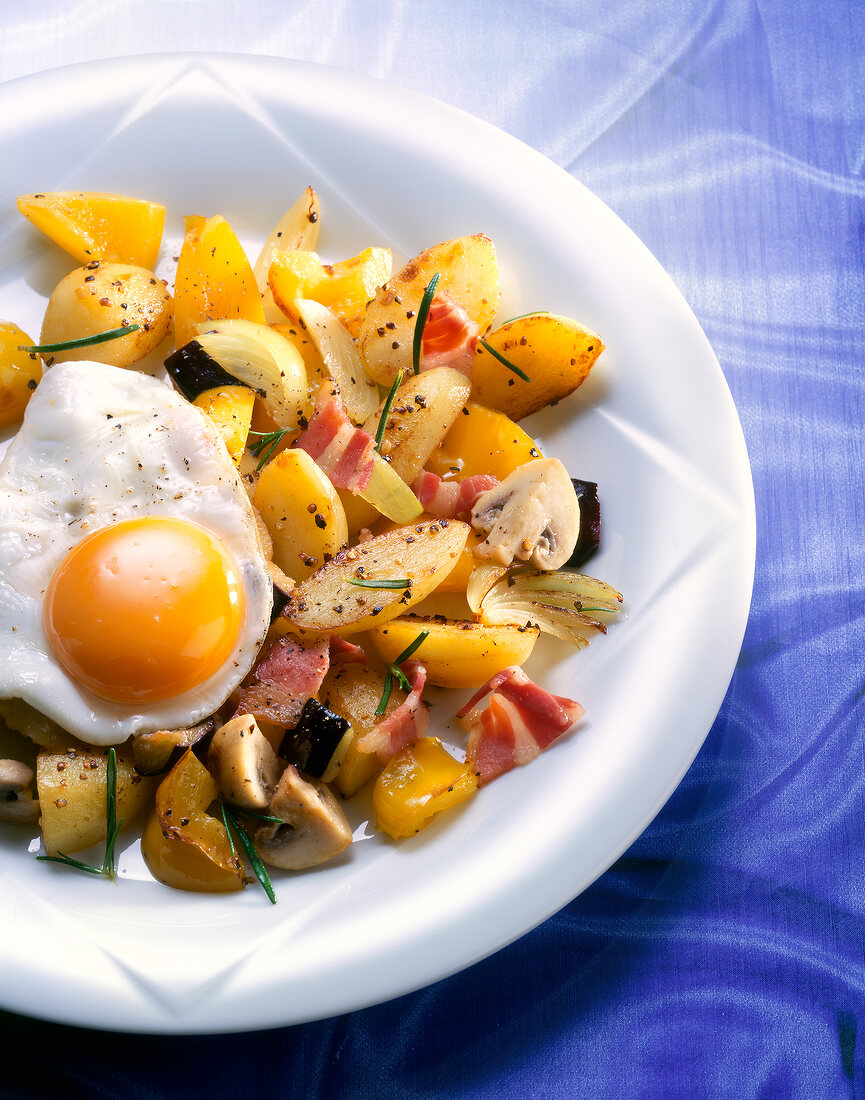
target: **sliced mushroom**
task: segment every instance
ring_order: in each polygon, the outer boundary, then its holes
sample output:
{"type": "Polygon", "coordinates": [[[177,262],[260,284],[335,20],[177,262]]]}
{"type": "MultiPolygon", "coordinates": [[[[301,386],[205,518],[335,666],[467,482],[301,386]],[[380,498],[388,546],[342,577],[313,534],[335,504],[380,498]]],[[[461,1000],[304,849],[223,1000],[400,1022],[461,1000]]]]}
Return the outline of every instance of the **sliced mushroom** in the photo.
{"type": "Polygon", "coordinates": [[[33,785],[36,777],[33,769],[23,762],[3,758],[0,762],[0,821],[25,824],[36,824],[41,809],[38,800],[33,798],[33,785]]]}
{"type": "Polygon", "coordinates": [[[266,809],[280,775],[280,764],[271,744],[261,731],[252,715],[237,715],[214,733],[208,752],[207,765],[226,801],[238,807],[262,811],[266,809]]]}
{"type": "Polygon", "coordinates": [[[541,570],[553,570],[561,567],[573,553],[579,533],[580,521],[579,503],[570,478],[561,460],[550,458],[529,462],[515,470],[497,485],[480,496],[472,510],[472,526],[487,537],[473,549],[475,557],[507,566],[515,559],[529,562],[541,570]]]}
{"type": "Polygon", "coordinates": [[[268,807],[269,814],[282,820],[286,824],[265,823],[257,828],[254,837],[255,846],[264,861],[272,866],[292,870],[300,870],[320,864],[338,855],[350,845],[352,838],[351,827],[340,804],[327,786],[302,778],[294,765],[289,765],[281,777],[268,807]]]}
{"type": "Polygon", "coordinates": [[[154,775],[166,770],[175,764],[186,749],[196,744],[213,731],[215,723],[212,717],[194,726],[172,730],[161,730],[134,736],[132,746],[135,769],[141,775],[154,775]]]}

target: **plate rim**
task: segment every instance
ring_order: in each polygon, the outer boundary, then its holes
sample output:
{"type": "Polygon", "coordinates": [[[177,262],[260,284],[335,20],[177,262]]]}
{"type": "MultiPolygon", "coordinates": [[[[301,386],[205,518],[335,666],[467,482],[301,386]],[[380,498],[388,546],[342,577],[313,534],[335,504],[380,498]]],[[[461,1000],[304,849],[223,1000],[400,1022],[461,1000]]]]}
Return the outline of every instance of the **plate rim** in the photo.
{"type": "MultiPolygon", "coordinates": [[[[479,949],[475,944],[455,953],[446,967],[432,961],[417,969],[411,980],[386,983],[369,997],[358,991],[353,998],[332,1000],[324,1010],[274,1018],[272,1011],[251,1022],[254,1028],[276,1027],[324,1018],[405,995],[466,968],[506,946],[542,923],[595,881],[631,845],[664,806],[688,770],[708,735],[731,681],[748,620],[756,563],[756,513],[752,473],[742,428],[724,372],[691,307],[651,251],[615,212],[576,178],[528,144],[468,112],[423,93],[363,73],[307,61],[264,54],[181,51],[129,55],[81,62],[19,77],[0,84],[0,101],[28,86],[35,88],[69,80],[76,81],[96,70],[121,69],[120,75],[169,63],[218,66],[223,62],[241,68],[263,64],[318,73],[324,80],[337,79],[366,86],[372,94],[400,94],[436,114],[451,114],[497,143],[512,143],[513,150],[536,166],[558,174],[563,186],[577,188],[585,199],[602,209],[653,269],[653,273],[704,344],[704,350],[726,395],[738,435],[739,488],[744,497],[736,503],[746,511],[737,515],[748,536],[747,545],[740,547],[739,570],[744,583],[729,646],[730,656],[722,675],[718,673],[712,717],[701,733],[693,735],[652,810],[646,812],[601,860],[591,878],[575,891],[565,888],[529,922],[479,949]]],[[[84,1027],[117,1029],[108,1003],[103,1013],[83,1021],[70,1013],[68,1004],[58,1009],[24,995],[4,997],[6,1008],[36,1017],[84,1027]]],[[[168,1013],[161,1022],[151,1019],[120,1025],[124,1031],[146,1033],[214,1034],[251,1030],[247,1020],[242,1028],[213,1022],[203,1027],[168,1013]]]]}

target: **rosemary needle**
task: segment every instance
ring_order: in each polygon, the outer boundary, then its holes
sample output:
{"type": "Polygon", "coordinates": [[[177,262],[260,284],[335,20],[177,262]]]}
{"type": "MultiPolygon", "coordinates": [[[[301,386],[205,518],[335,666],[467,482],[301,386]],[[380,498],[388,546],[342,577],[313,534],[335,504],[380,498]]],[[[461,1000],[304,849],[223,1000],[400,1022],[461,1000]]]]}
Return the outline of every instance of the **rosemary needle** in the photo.
{"type": "Polygon", "coordinates": [[[403,376],[402,369],[397,374],[385,401],[383,409],[376,432],[375,441],[375,450],[380,454],[382,443],[394,397],[397,390],[402,382],[403,376]]]}
{"type": "Polygon", "coordinates": [[[414,374],[418,374],[420,370],[420,362],[424,329],[429,311],[440,276],[440,272],[435,272],[425,290],[418,311],[415,325],[413,343],[413,368],[414,374]]]}
{"type": "Polygon", "coordinates": [[[411,685],[399,666],[413,655],[423,643],[429,635],[429,631],[422,631],[416,637],[396,659],[393,663],[388,665],[382,697],[374,715],[378,717],[384,714],[391,697],[394,679],[398,681],[405,692],[410,693],[411,685]]]}
{"type": "Polygon", "coordinates": [[[49,344],[26,346],[19,346],[18,350],[39,354],[60,352],[98,344],[120,338],[126,335],[136,331],[141,327],[137,324],[132,324],[99,333],[67,341],[49,344]]]}
{"type": "Polygon", "coordinates": [[[37,855],[37,860],[62,864],[87,873],[101,876],[116,880],[115,856],[116,841],[123,823],[123,818],[118,822],[116,818],[117,796],[116,765],[116,752],[113,747],[109,749],[106,767],[106,848],[102,866],[98,867],[85,863],[58,851],[57,856],[45,855],[37,855]]]}
{"type": "Polygon", "coordinates": [[[520,368],[511,362],[504,356],[497,351],[485,340],[482,337],[479,342],[487,352],[526,382],[530,382],[531,378],[520,368]]]}
{"type": "Polygon", "coordinates": [[[361,577],[363,578],[349,578],[348,583],[360,587],[371,589],[378,589],[397,590],[410,588],[412,583],[410,579],[404,578],[384,578],[380,579],[361,577]]]}
{"type": "Polygon", "coordinates": [[[275,905],[277,901],[268,872],[251,839],[245,829],[241,824],[233,809],[229,808],[227,804],[223,802],[223,818],[229,822],[241,844],[250,863],[255,875],[271,903],[275,905]]]}

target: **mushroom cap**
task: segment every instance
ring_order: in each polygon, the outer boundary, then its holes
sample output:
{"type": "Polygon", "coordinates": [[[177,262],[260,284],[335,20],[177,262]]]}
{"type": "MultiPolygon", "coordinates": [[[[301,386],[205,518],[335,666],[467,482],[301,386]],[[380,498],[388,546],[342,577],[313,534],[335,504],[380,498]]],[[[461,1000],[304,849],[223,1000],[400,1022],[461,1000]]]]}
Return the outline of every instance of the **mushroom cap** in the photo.
{"type": "Polygon", "coordinates": [[[294,765],[288,765],[275,788],[267,813],[281,819],[285,824],[264,823],[257,828],[253,838],[255,846],[264,861],[270,865],[289,870],[302,870],[322,863],[338,855],[351,844],[353,831],[338,800],[326,785],[302,778],[294,765]]]}
{"type": "Polygon", "coordinates": [[[21,761],[10,759],[0,759],[0,821],[16,823],[35,823],[39,817],[40,809],[38,800],[34,799],[32,792],[35,774],[32,768],[21,761]]]}
{"type": "Polygon", "coordinates": [[[580,523],[579,502],[567,470],[559,459],[548,458],[529,462],[515,470],[502,481],[479,497],[472,511],[472,526],[487,537],[473,549],[474,557],[507,566],[515,559],[528,562],[541,570],[555,570],[565,564],[573,552],[579,535],[580,523]]]}
{"type": "Polygon", "coordinates": [[[265,810],[281,771],[278,759],[269,741],[260,730],[254,717],[248,714],[236,716],[215,731],[208,750],[207,765],[225,799],[230,803],[239,807],[257,810],[265,810]]]}

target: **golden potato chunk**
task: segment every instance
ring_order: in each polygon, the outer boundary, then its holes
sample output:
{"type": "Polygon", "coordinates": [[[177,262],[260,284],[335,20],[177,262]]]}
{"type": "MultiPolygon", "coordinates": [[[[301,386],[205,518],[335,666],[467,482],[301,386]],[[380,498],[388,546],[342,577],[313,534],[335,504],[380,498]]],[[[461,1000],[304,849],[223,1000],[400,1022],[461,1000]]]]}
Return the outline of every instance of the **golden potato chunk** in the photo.
{"type": "Polygon", "coordinates": [[[489,334],[484,342],[528,376],[529,382],[522,378],[497,359],[480,343],[476,350],[472,376],[472,396],[474,400],[518,420],[567,396],[584,381],[604,346],[598,334],[584,328],[574,320],[550,314],[537,314],[514,319],[489,334]]]}
{"type": "Polygon", "coordinates": [[[166,287],[150,270],[128,265],[94,262],[69,273],[57,286],[50,297],[43,320],[40,343],[49,345],[91,336],[126,326],[139,325],[137,330],[105,342],[59,352],[45,353],[43,357],[57,362],[76,360],[95,361],[125,368],[139,361],[157,348],[167,334],[172,316],[172,299],[166,287]]]}
{"type": "Polygon", "coordinates": [[[295,448],[280,453],[262,469],[257,482],[253,503],[263,519],[273,542],[273,559],[283,572],[298,582],[302,581],[341,550],[348,543],[348,532],[344,510],[336,490],[327,476],[306,452],[295,448]]]}
{"type": "Polygon", "coordinates": [[[440,275],[437,290],[450,294],[478,325],[482,335],[489,328],[495,315],[500,296],[497,259],[492,241],[481,233],[441,243],[419,254],[387,282],[368,305],[360,329],[360,350],[368,375],[382,385],[390,386],[399,370],[412,371],[412,349],[417,313],[426,288],[435,273],[440,275]]]}
{"type": "Polygon", "coordinates": [[[412,615],[392,619],[385,625],[371,632],[371,639],[377,651],[385,662],[392,663],[423,630],[430,633],[412,656],[423,663],[427,670],[429,683],[441,687],[461,689],[478,687],[498,672],[513,664],[522,664],[529,657],[539,635],[537,626],[487,626],[477,622],[433,619],[412,615]]]}
{"type": "MultiPolygon", "coordinates": [[[[106,840],[107,750],[81,748],[58,752],[40,752],[37,758],[36,780],[41,810],[41,824],[46,851],[50,855],[69,854],[106,840]]],[[[156,788],[156,779],[139,775],[134,769],[132,756],[124,750],[116,752],[117,802],[117,820],[127,825],[152,802],[156,788]]]]}

